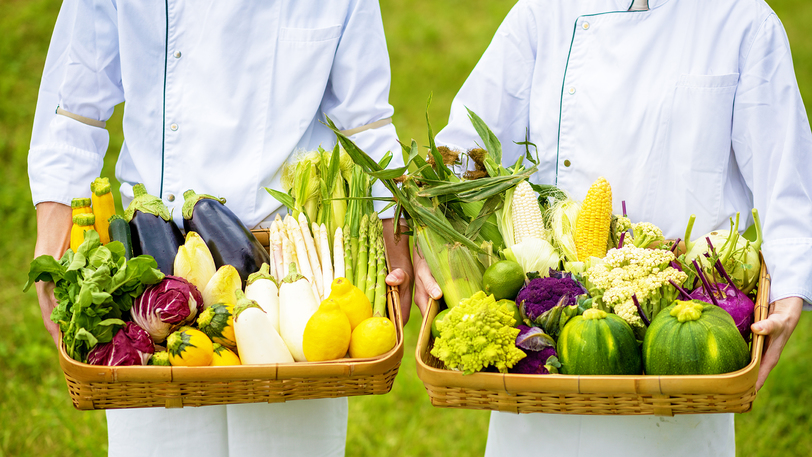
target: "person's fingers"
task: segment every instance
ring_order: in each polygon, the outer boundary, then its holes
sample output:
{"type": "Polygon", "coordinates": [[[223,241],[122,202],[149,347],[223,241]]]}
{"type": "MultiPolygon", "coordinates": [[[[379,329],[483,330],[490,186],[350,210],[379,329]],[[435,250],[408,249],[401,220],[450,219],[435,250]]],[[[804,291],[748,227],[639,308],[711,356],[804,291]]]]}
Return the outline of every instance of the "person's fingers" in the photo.
{"type": "Polygon", "coordinates": [[[415,289],[414,300],[420,311],[424,316],[428,306],[429,297],[438,301],[442,296],[442,291],[431,273],[425,258],[415,245],[413,260],[415,275],[415,289]]]}
{"type": "Polygon", "coordinates": [[[404,325],[408,322],[410,315],[412,296],[412,278],[407,272],[400,268],[397,268],[388,274],[385,280],[388,285],[393,286],[398,286],[401,309],[401,316],[404,325]]]}
{"type": "Polygon", "coordinates": [[[777,364],[783,350],[799,320],[802,307],[801,298],[792,297],[775,302],[770,315],[765,319],[751,325],[751,329],[755,334],[766,335],[765,348],[761,362],[756,387],[757,391],[762,387],[771,371],[777,364]]]}
{"type": "Polygon", "coordinates": [[[51,336],[56,346],[59,347],[59,326],[51,320],[51,313],[56,306],[56,302],[53,291],[55,285],[51,282],[36,282],[36,289],[44,326],[51,336]]]}

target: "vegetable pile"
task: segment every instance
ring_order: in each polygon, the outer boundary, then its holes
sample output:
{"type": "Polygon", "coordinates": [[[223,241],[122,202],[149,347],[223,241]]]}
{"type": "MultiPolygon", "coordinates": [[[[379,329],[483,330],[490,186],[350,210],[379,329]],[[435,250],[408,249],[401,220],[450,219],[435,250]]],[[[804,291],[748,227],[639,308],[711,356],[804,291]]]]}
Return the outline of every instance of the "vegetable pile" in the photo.
{"type": "Polygon", "coordinates": [[[731,231],[708,233],[706,242],[690,242],[690,221],[683,253],[678,250],[680,240],[666,240],[661,229],[649,221],[632,221],[625,213],[613,214],[611,184],[602,176],[596,179],[580,202],[554,186],[529,183],[539,162],[531,151],[532,142],[525,141],[526,153],[510,166],[502,166],[501,143],[480,118],[469,110],[469,117],[480,138],[482,147],[463,152],[436,146],[429,124],[429,155],[423,158],[415,142],[404,146],[405,167],[389,169],[373,160],[328,122],[353,161],[392,192],[396,215],[406,217],[417,246],[443,291],[442,309],[433,323],[431,353],[449,368],[468,374],[489,370],[527,374],[633,375],[648,372],[649,360],[669,368],[668,374],[709,374],[738,370],[749,362],[746,333],[753,316],[752,290],[760,267],[758,252],[761,238],[758,217],[754,209],[756,238],[753,242],[740,235],[731,218],[731,231]],[[701,296],[708,310],[692,312],[692,327],[707,329],[684,332],[659,330],[676,314],[680,322],[687,321],[678,301],[701,296]],[[640,345],[660,349],[647,360],[640,345]],[[726,348],[717,348],[716,342],[725,341],[726,348]]]}
{"type": "MultiPolygon", "coordinates": [[[[148,194],[142,183],[134,186],[135,197],[122,216],[114,213],[108,180],[99,177],[92,185],[93,199],[77,198],[72,203],[71,246],[59,261],[50,256],[40,256],[32,262],[26,290],[37,281],[53,281],[58,305],[50,318],[59,324],[66,354],[77,361],[102,365],[136,365],[193,366],[284,363],[342,358],[354,352],[365,358],[377,357],[393,349],[397,341],[395,326],[387,316],[385,277],[387,273],[381,223],[369,200],[370,178],[348,161],[349,194],[358,198],[351,211],[341,212],[341,202],[318,199],[291,210],[298,215],[275,219],[269,231],[270,245],[267,250],[226,205],[224,199],[187,190],[183,207],[185,237],[160,198],[148,194]],[[339,329],[323,325],[318,333],[305,331],[324,302],[346,322],[346,341],[336,346],[332,339],[339,329]],[[305,356],[303,346],[330,347],[330,358],[305,356]],[[357,237],[346,236],[354,225],[357,237]]],[[[336,147],[328,171],[337,173],[339,151],[336,147]]],[[[302,165],[303,175],[313,168],[302,165]]],[[[331,184],[326,193],[339,191],[331,184]]]]}

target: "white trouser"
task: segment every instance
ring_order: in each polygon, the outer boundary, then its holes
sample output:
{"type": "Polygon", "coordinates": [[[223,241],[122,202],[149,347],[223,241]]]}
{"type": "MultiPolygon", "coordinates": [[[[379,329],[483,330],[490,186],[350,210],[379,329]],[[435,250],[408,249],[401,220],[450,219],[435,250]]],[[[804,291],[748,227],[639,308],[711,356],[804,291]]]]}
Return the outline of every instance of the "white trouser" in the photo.
{"type": "Polygon", "coordinates": [[[152,408],[107,411],[109,456],[137,457],[160,456],[183,457],[318,456],[343,456],[346,442],[348,403],[346,398],[302,400],[273,404],[261,403],[174,409],[152,408]]]}
{"type": "Polygon", "coordinates": [[[680,415],[672,417],[640,416],[598,416],[555,414],[517,414],[493,412],[491,416],[485,457],[545,456],[566,457],[648,457],[671,456],[706,457],[735,457],[735,443],[733,414],[712,414],[680,415]]]}

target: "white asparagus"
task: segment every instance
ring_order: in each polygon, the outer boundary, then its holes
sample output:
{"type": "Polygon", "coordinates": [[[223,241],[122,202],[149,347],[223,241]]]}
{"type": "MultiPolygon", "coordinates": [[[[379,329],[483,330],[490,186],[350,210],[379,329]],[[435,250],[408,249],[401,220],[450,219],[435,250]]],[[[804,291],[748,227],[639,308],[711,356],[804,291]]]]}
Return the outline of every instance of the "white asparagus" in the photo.
{"type": "Polygon", "coordinates": [[[328,240],[327,228],[325,224],[321,224],[319,228],[319,243],[321,251],[322,265],[322,273],[324,286],[323,299],[329,297],[331,290],[331,285],[333,281],[333,274],[332,263],[330,253],[330,244],[328,240]]]}
{"type": "Polygon", "coordinates": [[[345,267],[343,237],[343,231],[341,227],[338,227],[335,232],[333,248],[334,258],[334,278],[345,277],[345,267]]]}
{"type": "Polygon", "coordinates": [[[315,243],[314,238],[318,238],[316,230],[312,235],[305,214],[301,212],[298,217],[299,228],[302,235],[311,269],[313,273],[313,278],[309,278],[310,282],[315,282],[318,292],[317,296],[323,299],[323,294],[324,288],[323,279],[320,274],[322,270],[320,263],[318,250],[315,243]]]}
{"type": "MultiPolygon", "coordinates": [[[[293,248],[293,243],[286,237],[282,238],[283,254],[283,277],[287,277],[290,273],[290,267],[291,263],[297,264],[295,252],[293,248]]],[[[296,265],[297,270],[300,268],[296,265]]]]}
{"type": "Polygon", "coordinates": [[[312,222],[311,227],[311,231],[313,235],[314,242],[316,246],[316,251],[318,255],[319,261],[322,262],[321,250],[318,245],[319,241],[318,236],[319,230],[319,226],[316,222],[312,222]]]}
{"type": "Polygon", "coordinates": [[[276,267],[275,263],[273,259],[273,245],[271,241],[271,234],[273,223],[268,228],[268,237],[269,243],[268,241],[269,261],[268,263],[269,267],[269,274],[272,278],[276,279],[277,276],[276,271],[276,267]]]}
{"type": "Polygon", "coordinates": [[[286,217],[286,224],[294,246],[298,265],[299,273],[303,275],[308,281],[313,289],[315,297],[320,301],[321,297],[321,292],[318,288],[314,279],[314,272],[309,261],[308,254],[301,228],[295,218],[291,217],[286,217]]]}
{"type": "Polygon", "coordinates": [[[283,279],[286,275],[287,268],[284,260],[282,234],[279,225],[275,221],[272,225],[272,231],[270,237],[272,252],[272,257],[276,273],[275,279],[279,280],[283,279]]]}

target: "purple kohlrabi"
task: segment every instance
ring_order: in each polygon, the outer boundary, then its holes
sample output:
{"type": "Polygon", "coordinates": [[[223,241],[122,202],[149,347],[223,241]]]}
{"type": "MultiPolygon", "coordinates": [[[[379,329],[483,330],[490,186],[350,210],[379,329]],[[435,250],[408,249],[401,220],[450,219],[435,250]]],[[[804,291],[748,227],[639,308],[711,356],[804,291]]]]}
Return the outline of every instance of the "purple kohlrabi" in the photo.
{"type": "Polygon", "coordinates": [[[154,350],[152,339],[146,331],[133,322],[126,322],[124,326],[115,334],[110,342],[96,345],[88,354],[88,363],[94,365],[121,366],[146,365],[154,350]]]}
{"type": "Polygon", "coordinates": [[[155,343],[162,342],[173,332],[180,327],[191,323],[203,306],[202,295],[195,285],[180,277],[167,275],[160,283],[149,287],[135,300],[130,312],[134,321],[140,326],[147,331],[155,343]]]}
{"type": "Polygon", "coordinates": [[[716,260],[714,267],[729,283],[710,283],[695,259],[693,262],[702,285],[689,294],[690,298],[699,300],[717,305],[729,313],[733,319],[740,333],[745,340],[749,340],[750,327],[754,319],[754,303],[749,297],[738,289],[730,279],[720,261],[716,260]]]}

